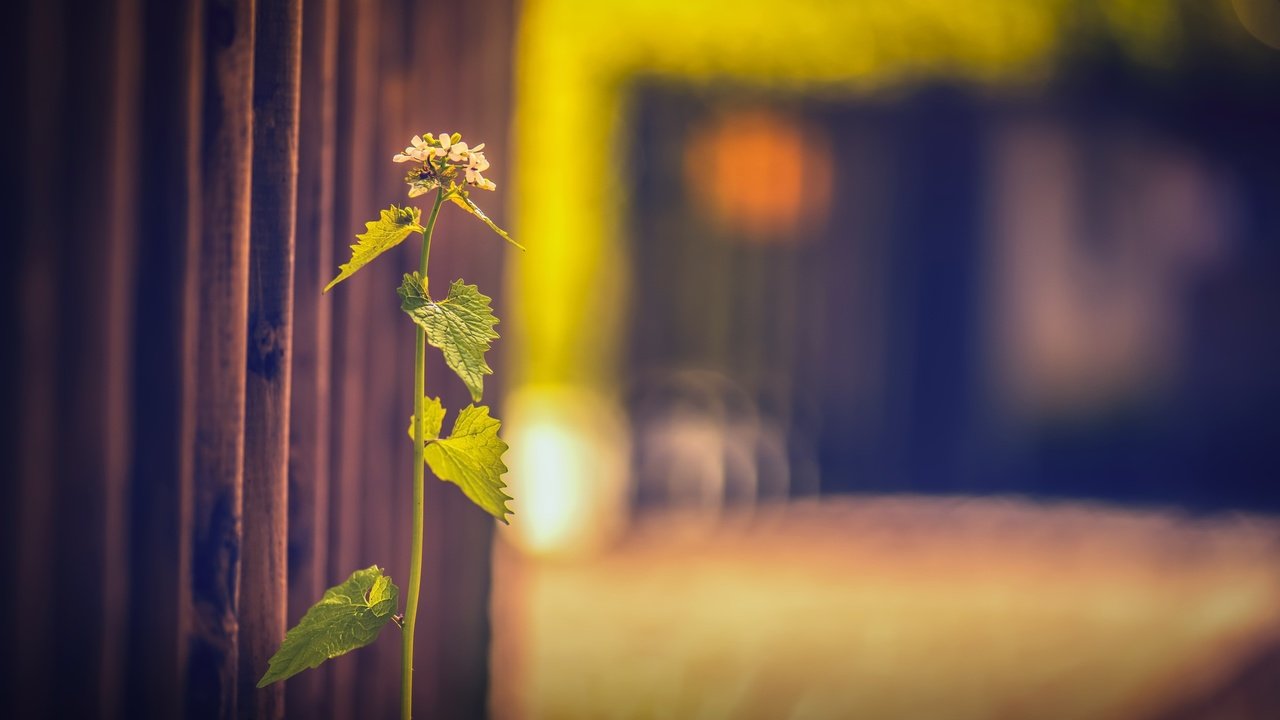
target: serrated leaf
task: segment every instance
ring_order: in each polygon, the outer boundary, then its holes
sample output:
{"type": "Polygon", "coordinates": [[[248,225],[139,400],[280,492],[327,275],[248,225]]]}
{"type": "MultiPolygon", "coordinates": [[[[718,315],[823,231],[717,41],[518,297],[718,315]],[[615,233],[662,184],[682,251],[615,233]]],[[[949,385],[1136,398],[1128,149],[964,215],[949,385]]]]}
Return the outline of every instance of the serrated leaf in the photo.
{"type": "MultiPolygon", "coordinates": [[[[442,428],[445,412],[441,402],[438,398],[424,397],[423,413],[426,420],[424,439],[428,441],[437,438],[442,428]]],[[[408,434],[411,439],[415,439],[414,424],[415,416],[411,413],[408,434]]]]}
{"type": "Polygon", "coordinates": [[[483,357],[498,334],[492,328],[499,321],[492,313],[490,306],[491,298],[480,293],[476,285],[465,285],[461,279],[453,282],[445,299],[439,302],[433,301],[426,293],[420,276],[416,272],[404,275],[404,281],[397,292],[402,297],[402,309],[425,330],[428,343],[442,350],[447,364],[465,383],[474,401],[480,401],[483,394],[483,377],[493,372],[483,357]]]}
{"type": "Polygon", "coordinates": [[[381,210],[379,220],[366,222],[366,232],[356,235],[357,243],[351,246],[352,256],[350,261],[339,266],[340,272],[321,292],[326,292],[340,282],[346,279],[386,251],[400,244],[412,233],[425,231],[420,225],[420,209],[413,207],[400,207],[393,205],[389,208],[381,210]]]}
{"type": "Polygon", "coordinates": [[[517,242],[503,229],[493,222],[468,195],[461,191],[456,191],[448,196],[452,202],[478,218],[497,234],[520,250],[526,250],[521,244],[517,242]]]}
{"type": "Polygon", "coordinates": [[[282,644],[269,661],[269,668],[258,684],[260,688],[277,681],[286,679],[304,670],[317,667],[325,661],[371,643],[397,610],[399,588],[376,565],[355,572],[343,583],[327,590],[320,601],[310,608],[296,626],[288,631],[282,644]]]}
{"type": "Polygon", "coordinates": [[[490,416],[488,406],[469,405],[459,413],[449,437],[431,440],[425,449],[425,459],[434,474],[441,479],[457,484],[469,499],[504,523],[508,523],[506,516],[512,512],[505,503],[512,499],[502,491],[506,486],[500,477],[508,470],[500,458],[509,446],[498,437],[500,422],[490,416]]]}

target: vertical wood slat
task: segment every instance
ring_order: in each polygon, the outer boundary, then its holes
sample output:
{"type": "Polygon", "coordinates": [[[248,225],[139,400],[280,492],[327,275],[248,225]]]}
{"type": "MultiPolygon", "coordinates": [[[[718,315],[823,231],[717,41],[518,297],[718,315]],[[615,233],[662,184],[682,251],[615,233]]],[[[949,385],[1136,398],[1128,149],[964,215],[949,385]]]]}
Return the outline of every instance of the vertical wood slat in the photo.
{"type": "Polygon", "coordinates": [[[253,142],[250,226],[248,337],[245,412],[243,543],[239,607],[240,656],[238,713],[241,718],[281,719],[284,715],[284,687],[277,683],[260,689],[255,686],[286,633],[288,457],[296,203],[301,35],[301,0],[259,3],[256,10],[253,68],[253,142]]]}
{"type": "MultiPolygon", "coordinates": [[[[415,652],[414,698],[418,709],[427,709],[433,715],[449,715],[448,688],[443,680],[448,657],[441,647],[447,627],[446,587],[449,535],[445,526],[447,519],[446,506],[450,504],[449,491],[428,470],[424,496],[424,540],[422,584],[415,652]]],[[[438,62],[437,57],[460,57],[459,18],[441,11],[445,3],[428,2],[417,5],[414,23],[424,35],[423,40],[415,45],[414,65],[417,85],[423,89],[414,99],[413,111],[430,132],[461,131],[456,91],[461,88],[461,67],[438,62]]],[[[430,273],[434,278],[447,277],[455,271],[452,260],[459,242],[465,242],[466,226],[462,217],[450,216],[450,207],[442,210],[433,247],[430,273]]],[[[447,384],[452,375],[437,353],[428,352],[425,384],[428,394],[440,397],[447,406],[457,407],[457,388],[447,384]]]]}
{"type": "MultiPolygon", "coordinates": [[[[18,588],[48,587],[52,580],[49,569],[53,564],[55,475],[56,339],[56,238],[45,220],[56,215],[57,169],[51,159],[56,156],[59,141],[56,123],[65,68],[65,37],[59,31],[65,11],[60,1],[52,0],[27,7],[23,66],[25,71],[24,142],[18,158],[25,169],[20,210],[25,221],[21,228],[23,251],[18,260],[23,271],[18,278],[18,305],[27,309],[17,319],[20,384],[15,388],[23,438],[17,449],[17,549],[14,580],[18,588]]],[[[18,593],[14,603],[15,616],[24,619],[13,627],[17,652],[24,660],[17,665],[12,708],[19,717],[37,717],[47,712],[56,645],[43,635],[52,625],[53,613],[47,598],[38,593],[18,593]]]]}
{"type": "MultiPolygon", "coordinates": [[[[374,288],[371,277],[356,276],[327,294],[333,304],[333,422],[331,426],[333,465],[329,545],[330,581],[339,583],[354,570],[369,564],[362,548],[362,528],[366,515],[364,489],[367,473],[363,465],[368,402],[365,391],[369,371],[368,356],[373,346],[366,321],[374,288]]],[[[376,119],[377,55],[381,3],[376,0],[344,0],[340,3],[338,97],[334,252],[336,260],[350,257],[348,247],[382,200],[371,193],[372,141],[376,119]]],[[[355,717],[359,712],[357,699],[362,668],[370,662],[365,653],[355,653],[330,667],[329,712],[332,718],[355,717]]]]}
{"type": "Polygon", "coordinates": [[[138,146],[140,138],[137,127],[140,116],[142,0],[117,0],[113,7],[110,59],[110,94],[107,151],[107,244],[105,291],[106,332],[103,359],[104,404],[103,421],[108,433],[102,466],[104,477],[103,600],[101,668],[99,702],[102,717],[126,716],[123,706],[130,596],[128,579],[133,571],[129,559],[129,474],[133,434],[131,388],[134,271],[137,265],[138,146]]]}
{"type": "Polygon", "coordinates": [[[19,592],[4,614],[14,625],[4,644],[20,662],[3,706],[16,715],[114,717],[119,708],[119,683],[126,602],[123,513],[128,443],[128,296],[133,242],[129,228],[131,187],[126,157],[133,111],[131,41],[137,12],[131,2],[103,4],[70,1],[39,4],[14,14],[22,34],[12,39],[21,59],[4,69],[23,76],[10,96],[21,110],[22,131],[5,139],[21,147],[4,161],[22,177],[19,187],[6,187],[6,200],[21,198],[15,212],[5,214],[15,226],[16,299],[6,307],[20,309],[15,326],[5,330],[20,350],[5,377],[21,379],[9,395],[18,414],[11,427],[17,469],[15,495],[4,497],[16,534],[4,553],[15,552],[10,576],[20,588],[44,588],[44,592],[19,592]],[[85,162],[85,147],[101,147],[95,162],[85,162]]]}
{"type": "MultiPolygon", "coordinates": [[[[422,240],[415,234],[381,262],[368,267],[371,300],[366,320],[372,344],[379,349],[367,358],[370,376],[366,387],[369,433],[364,444],[365,502],[362,544],[365,561],[386,567],[401,584],[402,598],[407,594],[408,554],[412,500],[412,446],[402,428],[412,409],[414,326],[400,309],[396,290],[405,271],[417,266],[422,240]]],[[[407,55],[417,29],[404,22],[411,0],[381,0],[378,36],[374,130],[365,141],[370,157],[368,184],[373,204],[365,213],[376,213],[379,206],[407,201],[403,166],[393,163],[387,154],[401,147],[412,133],[407,130],[406,100],[416,89],[409,81],[407,55]]],[[[379,717],[395,717],[399,711],[402,634],[398,631],[370,648],[362,659],[357,680],[361,693],[370,699],[369,712],[379,717]]],[[[431,716],[419,704],[418,717],[431,716]]]]}
{"type": "MultiPolygon", "coordinates": [[[[519,693],[517,687],[497,685],[491,681],[500,671],[498,663],[516,664],[511,657],[520,657],[519,636],[510,632],[499,641],[496,632],[501,622],[510,630],[516,600],[512,593],[523,592],[522,579],[518,575],[518,563],[509,544],[499,543],[491,530],[483,543],[486,561],[479,583],[468,586],[478,597],[463,602],[477,602],[484,610],[480,616],[479,673],[482,679],[486,714],[490,717],[515,717],[518,706],[513,700],[519,693]]],[[[488,138],[493,136],[498,152],[493,154],[496,172],[490,173],[502,196],[490,212],[496,221],[520,237],[521,229],[512,225],[507,210],[513,203],[514,152],[510,108],[514,81],[511,54],[515,42],[518,19],[518,3],[513,0],[485,0],[479,8],[491,18],[485,22],[493,29],[486,35],[487,53],[500,54],[506,61],[483,65],[475,82],[489,90],[479,96],[478,120],[488,138]]],[[[501,397],[508,386],[508,344],[504,344],[491,362],[496,377],[495,397],[501,397]]],[[[507,293],[494,292],[494,311],[501,318],[510,318],[507,309],[516,301],[507,293]]],[[[508,287],[503,281],[502,262],[490,266],[496,290],[508,287]]],[[[538,252],[538,238],[522,238],[532,252],[538,252]]],[[[500,246],[495,253],[504,259],[511,249],[500,246]]]]}
{"type": "MultiPolygon", "coordinates": [[[[54,615],[51,638],[55,653],[52,677],[72,679],[60,688],[57,682],[45,712],[57,717],[92,717],[100,715],[99,688],[102,678],[104,604],[103,599],[106,485],[102,466],[113,431],[103,410],[105,385],[114,379],[104,376],[100,355],[107,344],[106,312],[112,280],[100,276],[107,263],[110,242],[109,229],[101,225],[108,212],[106,192],[69,194],[60,182],[54,188],[53,206],[71,211],[77,217],[98,219],[93,230],[96,242],[77,244],[75,234],[57,233],[50,240],[60,250],[55,272],[57,293],[51,306],[57,333],[55,363],[55,405],[49,411],[77,418],[75,433],[59,433],[55,453],[55,475],[50,478],[57,494],[52,525],[77,528],[75,533],[55,531],[51,598],[54,615]],[[93,302],[81,303],[64,290],[67,277],[94,279],[93,302]]],[[[89,62],[68,64],[63,80],[61,106],[52,123],[58,130],[59,147],[45,160],[62,174],[79,164],[76,158],[61,140],[74,132],[82,117],[92,118],[91,129],[80,131],[94,142],[105,143],[103,108],[111,103],[107,57],[110,35],[101,29],[109,25],[110,4],[66,0],[66,24],[59,29],[71,49],[89,62]]],[[[91,176],[106,179],[105,163],[94,169],[91,176]]]]}
{"type": "Polygon", "coordinates": [[[115,584],[108,571],[119,569],[116,538],[109,536],[111,512],[121,510],[110,491],[123,487],[123,448],[128,437],[118,390],[126,385],[120,343],[111,342],[122,309],[124,286],[113,260],[122,253],[127,260],[129,240],[115,226],[114,195],[124,189],[113,186],[114,134],[114,57],[114,4],[68,0],[65,17],[79,20],[59,30],[67,35],[68,46],[87,63],[70,63],[65,67],[59,113],[45,121],[58,128],[59,142],[54,154],[43,160],[52,167],[73,167],[81,157],[62,139],[77,132],[90,146],[99,147],[101,162],[81,170],[89,185],[101,188],[96,192],[69,192],[62,182],[54,186],[55,215],[93,220],[78,233],[57,232],[48,240],[59,248],[54,303],[44,310],[53,314],[56,335],[55,404],[43,413],[77,419],[75,432],[59,433],[55,457],[55,477],[43,479],[55,485],[54,527],[77,528],[77,533],[54,532],[54,569],[48,587],[55,622],[44,636],[56,651],[52,676],[68,681],[55,683],[46,714],[69,717],[109,717],[116,708],[103,706],[120,659],[109,655],[109,642],[118,636],[120,607],[111,605],[107,590],[115,584]],[[64,278],[86,279],[87,302],[82,302],[64,278]],[[77,120],[84,117],[101,118],[86,128],[79,128],[77,120]],[[93,242],[83,242],[80,233],[92,233],[93,242]]]}
{"type": "Polygon", "coordinates": [[[185,703],[187,717],[234,717],[236,706],[239,650],[237,618],[242,524],[246,334],[252,142],[252,68],[255,17],[253,0],[209,0],[204,13],[206,39],[203,96],[202,160],[203,201],[196,276],[188,279],[200,289],[196,371],[191,587],[192,612],[185,703]]]}
{"type": "MultiPolygon", "coordinates": [[[[444,683],[453,695],[452,706],[464,713],[481,713],[487,709],[489,690],[489,652],[491,640],[490,598],[492,589],[492,549],[498,526],[483,513],[452,513],[446,518],[449,541],[466,549],[466,553],[448,553],[448,615],[452,620],[445,627],[440,648],[466,647],[466,654],[443,664],[446,674],[444,683]]],[[[501,186],[499,192],[488,194],[486,209],[495,220],[508,228],[506,206],[512,199],[510,158],[514,156],[510,145],[509,102],[512,74],[510,56],[515,34],[515,3],[510,0],[481,0],[466,5],[461,15],[464,28],[481,25],[488,28],[481,41],[480,56],[504,60],[467,65],[464,85],[474,89],[466,99],[464,121],[478,139],[495,146],[493,180],[501,186]]],[[[513,249],[482,226],[471,222],[471,232],[476,233],[474,249],[467,253],[462,271],[475,282],[492,289],[495,314],[504,319],[510,298],[503,290],[503,266],[513,249]]],[[[508,345],[501,339],[493,358],[494,382],[486,390],[486,401],[493,405],[499,418],[504,416],[499,403],[506,385],[505,351],[508,345]]],[[[508,325],[500,331],[506,336],[508,325]]]]}
{"type": "MultiPolygon", "coordinates": [[[[0,455],[12,459],[7,482],[0,483],[0,573],[17,581],[25,551],[21,550],[20,519],[24,514],[20,502],[24,492],[22,485],[28,476],[23,439],[24,423],[20,413],[25,401],[21,379],[25,352],[12,347],[0,355],[0,391],[11,401],[0,407],[0,455]]],[[[7,16],[8,23],[0,24],[0,97],[28,99],[30,82],[29,61],[28,7],[17,7],[7,16]]],[[[24,209],[27,205],[26,178],[22,172],[0,173],[0,207],[21,239],[30,237],[23,232],[30,226],[30,219],[24,209]]],[[[17,131],[0,135],[0,164],[10,169],[25,169],[28,149],[24,142],[30,137],[28,128],[32,112],[14,112],[8,118],[17,131]]],[[[0,336],[10,338],[12,343],[20,343],[25,339],[20,282],[12,281],[0,285],[0,336]]],[[[22,688],[16,672],[0,674],[0,702],[6,707],[15,707],[22,688]]],[[[0,645],[21,653],[17,622],[0,620],[0,645]]],[[[17,618],[20,601],[14,592],[0,596],[0,618],[17,618]]],[[[28,253],[26,241],[11,242],[11,262],[21,263],[28,253]]]]}
{"type": "MultiPolygon", "coordinates": [[[[288,625],[296,624],[311,604],[318,600],[330,581],[328,564],[329,488],[330,473],[329,424],[331,349],[331,301],[320,293],[336,266],[333,257],[335,106],[337,59],[337,0],[307,0],[303,6],[302,52],[295,258],[294,326],[289,451],[288,514],[288,625]]],[[[286,706],[292,717],[322,718],[328,665],[294,677],[286,685],[286,706]]]]}
{"type": "MultiPolygon", "coordinates": [[[[483,714],[487,703],[489,560],[494,525],[450,485],[427,478],[422,618],[415,656],[420,659],[414,694],[433,713],[450,718],[483,714]]],[[[500,192],[477,198],[500,223],[508,187],[504,182],[510,148],[506,113],[510,84],[510,64],[496,59],[509,57],[516,11],[511,0],[479,0],[459,8],[440,1],[415,6],[415,24],[426,36],[415,48],[412,87],[420,87],[411,110],[417,123],[428,123],[424,130],[459,130],[473,144],[483,140],[494,168],[487,174],[499,184],[500,192]],[[493,62],[440,63],[440,57],[484,57],[493,62]],[[466,29],[482,25],[486,31],[477,38],[466,29]]],[[[495,309],[502,318],[501,264],[508,248],[485,227],[464,214],[444,212],[432,254],[432,277],[448,280],[461,276],[495,297],[495,309]]],[[[465,407],[469,397],[437,355],[428,355],[427,380],[428,394],[440,394],[449,408],[465,407]]],[[[486,384],[486,401],[492,403],[501,393],[501,338],[495,348],[493,363],[498,372],[486,384]]]]}
{"type": "Polygon", "coordinates": [[[125,684],[125,715],[133,717],[179,717],[183,706],[182,691],[186,678],[191,607],[191,501],[194,463],[196,302],[195,256],[200,228],[200,115],[203,81],[203,2],[197,1],[146,0],[143,11],[141,136],[147,141],[141,160],[138,213],[147,220],[139,225],[134,311],[136,332],[133,337],[133,398],[135,430],[132,447],[130,518],[130,597],[172,599],[168,602],[132,602],[129,607],[129,627],[125,684]]]}

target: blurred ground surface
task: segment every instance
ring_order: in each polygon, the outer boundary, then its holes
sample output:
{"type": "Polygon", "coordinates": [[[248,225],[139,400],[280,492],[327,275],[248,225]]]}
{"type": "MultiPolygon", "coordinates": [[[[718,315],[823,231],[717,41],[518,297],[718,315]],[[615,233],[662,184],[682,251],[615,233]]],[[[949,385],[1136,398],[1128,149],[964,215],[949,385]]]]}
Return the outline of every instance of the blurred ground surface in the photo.
{"type": "Polygon", "coordinates": [[[574,561],[534,561],[499,543],[495,579],[493,711],[505,718],[1040,718],[1280,717],[1280,706],[1258,707],[1260,689],[1280,687],[1277,663],[1259,663],[1280,648],[1280,522],[1250,515],[1192,520],[1177,514],[999,500],[851,498],[785,505],[707,519],[653,517],[636,527],[625,542],[603,556],[574,561]],[[1236,697],[1230,712],[1214,700],[1229,692],[1236,697]]]}

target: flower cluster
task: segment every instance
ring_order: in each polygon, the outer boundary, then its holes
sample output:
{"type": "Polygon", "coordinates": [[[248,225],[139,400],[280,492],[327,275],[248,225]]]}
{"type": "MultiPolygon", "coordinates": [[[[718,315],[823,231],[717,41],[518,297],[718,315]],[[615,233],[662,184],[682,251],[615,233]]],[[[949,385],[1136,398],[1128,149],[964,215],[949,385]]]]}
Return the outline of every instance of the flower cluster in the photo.
{"type": "Polygon", "coordinates": [[[427,133],[412,137],[411,144],[392,158],[397,163],[411,162],[420,164],[408,173],[406,180],[410,187],[409,196],[416,197],[443,186],[452,190],[457,187],[455,178],[461,173],[465,183],[477,188],[493,191],[496,185],[481,174],[491,166],[483,154],[484,142],[470,148],[459,133],[441,133],[437,136],[427,133]]]}

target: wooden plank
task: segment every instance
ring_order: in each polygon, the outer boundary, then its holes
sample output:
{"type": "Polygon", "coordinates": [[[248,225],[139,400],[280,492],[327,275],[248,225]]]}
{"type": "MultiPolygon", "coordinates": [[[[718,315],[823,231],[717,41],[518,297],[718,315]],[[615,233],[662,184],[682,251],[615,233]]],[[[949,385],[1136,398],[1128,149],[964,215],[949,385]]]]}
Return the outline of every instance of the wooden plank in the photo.
{"type": "Polygon", "coordinates": [[[288,455],[298,140],[300,64],[302,20],[300,0],[261,3],[256,9],[253,93],[253,144],[249,274],[248,340],[245,415],[243,542],[239,611],[241,648],[238,713],[243,718],[281,719],[284,715],[284,687],[278,683],[260,689],[255,686],[286,633],[288,455]]]}
{"type": "Polygon", "coordinates": [[[124,101],[116,91],[117,5],[68,1],[31,6],[19,19],[22,80],[20,150],[5,163],[25,167],[16,222],[17,308],[23,309],[12,334],[20,351],[13,377],[22,379],[13,393],[22,435],[16,449],[18,486],[13,498],[16,553],[12,576],[21,586],[46,588],[44,594],[19,594],[9,616],[23,618],[6,642],[23,661],[16,678],[16,714],[110,716],[117,707],[113,691],[122,616],[120,549],[127,425],[124,421],[124,289],[128,282],[127,257],[131,239],[120,223],[127,187],[117,185],[114,133],[124,101]],[[93,218],[95,222],[73,231],[50,218],[93,218]],[[100,162],[85,164],[82,147],[102,147],[100,162]],[[90,192],[75,192],[65,179],[72,170],[90,192]],[[66,418],[76,418],[74,430],[66,431],[66,418]],[[64,138],[76,134],[81,142],[70,144],[64,138]],[[84,65],[67,60],[73,51],[84,65]]]}
{"type": "Polygon", "coordinates": [[[23,587],[45,587],[45,593],[20,593],[6,611],[21,619],[5,642],[22,659],[8,710],[21,716],[115,717],[120,709],[118,692],[127,606],[124,519],[129,426],[127,415],[129,311],[133,239],[128,129],[133,117],[133,63],[127,50],[137,11],[131,2],[103,3],[69,0],[32,7],[19,19],[22,84],[22,150],[6,159],[7,164],[25,167],[16,218],[17,307],[22,309],[12,334],[21,350],[11,376],[22,380],[14,392],[18,431],[16,493],[4,500],[15,509],[12,577],[23,587]],[[93,218],[93,222],[72,232],[51,217],[93,218]],[[78,173],[80,185],[95,191],[78,193],[64,181],[69,168],[78,173]],[[83,146],[101,147],[99,162],[85,164],[83,146]],[[72,52],[84,63],[68,62],[72,52]],[[80,143],[64,141],[74,134],[80,143]]]}
{"type": "Polygon", "coordinates": [[[199,316],[196,349],[196,374],[191,586],[192,609],[185,703],[187,717],[229,718],[235,716],[239,654],[237,612],[240,567],[244,440],[245,375],[251,166],[254,17],[254,0],[215,0],[204,9],[206,46],[203,97],[202,158],[203,209],[201,213],[197,276],[188,279],[198,287],[199,316]]]}
{"type": "MultiPolygon", "coordinates": [[[[0,573],[17,581],[21,556],[30,549],[22,549],[20,520],[24,513],[20,504],[29,470],[24,447],[25,425],[21,412],[26,399],[22,388],[26,380],[22,364],[28,360],[23,343],[26,319],[21,300],[21,283],[15,279],[0,285],[0,336],[13,339],[16,348],[0,354],[0,389],[11,401],[0,408],[0,455],[12,459],[7,482],[0,483],[0,573]]],[[[31,111],[13,112],[9,120],[18,130],[0,137],[0,164],[15,171],[0,174],[0,202],[15,229],[10,251],[19,268],[27,255],[30,236],[25,232],[33,222],[27,211],[27,183],[31,179],[26,172],[29,149],[31,111]]],[[[14,8],[0,27],[0,97],[28,99],[31,80],[28,23],[30,4],[14,8]]],[[[16,672],[0,674],[0,704],[12,708],[22,688],[16,672]]],[[[0,621],[0,645],[20,653],[18,622],[0,621]]],[[[20,600],[17,592],[0,596],[0,617],[17,618],[20,600]]]]}
{"type": "MultiPolygon", "coordinates": [[[[367,419],[365,386],[369,376],[368,361],[371,338],[367,322],[373,285],[372,278],[361,273],[325,295],[333,304],[333,397],[331,434],[333,465],[329,545],[329,581],[335,585],[361,566],[368,566],[361,544],[365,502],[363,487],[367,477],[363,451],[367,419]]],[[[335,260],[346,261],[354,236],[375,213],[383,199],[374,197],[369,185],[378,81],[377,45],[380,4],[377,0],[344,0],[340,1],[338,97],[334,252],[335,260]]],[[[331,664],[328,709],[330,718],[355,717],[358,713],[359,671],[368,653],[357,653],[331,664]]]]}
{"type": "MultiPolygon", "coordinates": [[[[329,440],[331,349],[331,301],[320,292],[334,272],[333,243],[335,104],[337,62],[337,0],[308,0],[303,6],[302,65],[300,100],[299,145],[306,150],[299,155],[297,216],[295,252],[294,327],[290,424],[289,472],[288,621],[292,627],[328,586],[328,530],[330,461],[329,440]]],[[[294,717],[322,718],[328,665],[297,676],[286,683],[286,706],[294,717]]]]}
{"type": "MultiPolygon", "coordinates": [[[[24,43],[25,96],[18,107],[24,112],[24,143],[17,156],[24,167],[20,209],[26,222],[21,225],[17,306],[24,309],[17,321],[18,376],[23,379],[15,389],[22,436],[16,459],[17,538],[14,582],[20,587],[48,587],[52,581],[50,570],[54,565],[56,475],[57,327],[56,268],[60,260],[57,239],[45,219],[57,216],[58,174],[54,161],[59,147],[58,124],[49,120],[60,116],[65,66],[65,35],[60,32],[66,10],[62,2],[55,0],[27,7],[24,43]]],[[[24,659],[16,668],[12,711],[19,717],[40,717],[49,711],[56,644],[46,635],[53,627],[54,611],[47,597],[34,593],[18,593],[13,608],[22,621],[14,626],[15,653],[24,659]]]]}
{"type": "MultiPolygon", "coordinates": [[[[440,482],[428,471],[424,490],[424,546],[419,618],[415,641],[414,701],[417,711],[432,716],[453,716],[446,711],[448,688],[444,678],[449,660],[444,638],[449,622],[445,583],[449,549],[450,538],[446,528],[451,488],[440,482]]],[[[421,28],[425,38],[414,46],[414,84],[423,88],[410,108],[416,119],[415,131],[461,131],[459,94],[466,94],[462,79],[463,67],[438,63],[436,52],[448,58],[462,52],[461,22],[459,17],[443,10],[445,3],[429,2],[415,6],[415,26],[421,28]]],[[[451,207],[442,210],[433,242],[430,275],[434,277],[460,277],[454,260],[459,244],[468,240],[466,218],[453,215],[451,207]]],[[[457,408],[460,397],[456,383],[449,384],[453,376],[438,352],[428,351],[425,386],[428,395],[440,397],[447,407],[457,408]]],[[[454,511],[467,512],[462,507],[450,506],[454,511]]]]}
{"type": "MultiPolygon", "coordinates": [[[[387,569],[401,586],[402,606],[407,592],[412,486],[412,444],[403,431],[413,400],[414,326],[402,312],[395,292],[404,272],[417,266],[422,238],[414,235],[387,257],[365,269],[372,298],[366,320],[369,337],[378,350],[367,358],[369,373],[366,389],[367,427],[362,464],[366,488],[361,524],[362,565],[375,563],[387,569]]],[[[389,203],[415,203],[407,197],[403,165],[394,164],[386,152],[396,152],[410,135],[404,109],[417,90],[409,81],[407,55],[418,34],[412,29],[407,32],[381,32],[377,48],[378,93],[374,96],[374,131],[363,141],[369,157],[367,183],[371,193],[368,214],[389,203]]],[[[356,682],[364,695],[367,712],[376,717],[395,717],[399,714],[403,636],[398,629],[363,653],[356,682]]],[[[385,18],[407,18],[410,0],[382,0],[378,13],[385,18]]]]}
{"type": "Polygon", "coordinates": [[[200,111],[203,82],[203,4],[198,0],[179,2],[150,0],[143,6],[143,53],[140,131],[149,151],[140,155],[139,211],[147,220],[139,224],[134,311],[132,407],[135,426],[132,442],[132,492],[129,513],[131,571],[128,592],[133,598],[165,598],[168,602],[130,603],[125,689],[125,715],[133,717],[180,717],[187,662],[191,606],[191,503],[194,465],[196,300],[195,264],[200,228],[200,111]]]}
{"type": "Polygon", "coordinates": [[[108,80],[110,101],[103,106],[110,112],[104,124],[108,135],[105,190],[104,245],[106,249],[103,312],[105,318],[99,382],[103,385],[100,416],[105,428],[101,461],[104,488],[102,552],[102,648],[99,659],[99,707],[102,718],[127,716],[123,708],[130,607],[129,508],[133,424],[132,395],[134,270],[137,266],[138,157],[141,92],[141,51],[142,15],[141,0],[117,0],[112,6],[108,80]]]}

